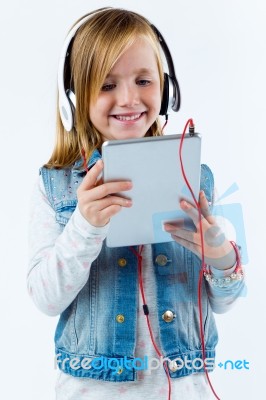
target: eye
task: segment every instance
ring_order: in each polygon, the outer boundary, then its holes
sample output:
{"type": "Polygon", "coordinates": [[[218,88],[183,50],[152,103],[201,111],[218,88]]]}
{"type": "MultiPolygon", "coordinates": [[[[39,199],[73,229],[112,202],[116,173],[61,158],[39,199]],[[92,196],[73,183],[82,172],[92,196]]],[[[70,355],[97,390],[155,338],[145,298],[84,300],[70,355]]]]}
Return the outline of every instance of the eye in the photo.
{"type": "Polygon", "coordinates": [[[148,86],[151,82],[150,80],[146,79],[138,79],[136,83],[141,86],[148,86]]]}
{"type": "Polygon", "coordinates": [[[116,85],[111,83],[106,83],[108,84],[104,84],[101,89],[101,91],[109,91],[115,88],[116,85]]]}

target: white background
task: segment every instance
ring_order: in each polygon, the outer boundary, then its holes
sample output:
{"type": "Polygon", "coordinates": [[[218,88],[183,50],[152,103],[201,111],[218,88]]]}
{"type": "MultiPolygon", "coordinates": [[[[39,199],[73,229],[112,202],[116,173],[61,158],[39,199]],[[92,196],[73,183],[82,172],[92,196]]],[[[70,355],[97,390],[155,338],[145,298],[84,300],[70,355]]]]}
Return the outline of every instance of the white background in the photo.
{"type": "Polygon", "coordinates": [[[164,34],[172,53],[182,93],[182,110],[177,114],[171,115],[167,133],[180,133],[188,117],[193,117],[198,131],[203,135],[203,151],[202,160],[213,169],[219,194],[224,193],[230,185],[236,182],[240,190],[223,200],[228,203],[240,202],[243,210],[249,257],[249,263],[246,267],[248,288],[248,296],[240,300],[234,309],[227,314],[216,316],[220,339],[217,351],[217,361],[245,359],[250,363],[250,370],[224,370],[217,367],[211,378],[215,389],[221,399],[264,399],[263,370],[264,344],[265,336],[261,321],[265,320],[264,301],[265,291],[265,234],[265,210],[262,186],[265,182],[264,164],[265,154],[265,98],[266,92],[265,77],[266,69],[265,42],[266,34],[264,0],[187,0],[183,1],[135,0],[122,1],[49,0],[38,2],[31,0],[11,0],[1,4],[0,20],[1,54],[0,68],[1,76],[1,219],[1,245],[0,292],[1,300],[0,354],[1,398],[12,400],[20,397],[29,400],[45,400],[54,398],[54,382],[56,375],[53,365],[53,336],[57,318],[48,317],[40,313],[31,302],[26,291],[27,247],[27,232],[29,205],[32,187],[38,176],[38,168],[48,160],[54,144],[56,77],[59,54],[65,35],[74,21],[87,12],[103,6],[118,6],[137,11],[149,18],[164,34]]]}

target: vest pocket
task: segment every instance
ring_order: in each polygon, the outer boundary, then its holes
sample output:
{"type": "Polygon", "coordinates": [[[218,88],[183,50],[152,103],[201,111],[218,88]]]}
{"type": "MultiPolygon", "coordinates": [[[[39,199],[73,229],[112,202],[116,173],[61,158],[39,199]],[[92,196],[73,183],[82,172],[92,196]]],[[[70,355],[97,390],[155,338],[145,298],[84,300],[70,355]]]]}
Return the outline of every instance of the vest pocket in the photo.
{"type": "Polygon", "coordinates": [[[77,200],[65,200],[63,201],[58,202],[60,203],[55,204],[56,220],[59,224],[64,225],[66,225],[75,209],[77,205],[77,200]]]}

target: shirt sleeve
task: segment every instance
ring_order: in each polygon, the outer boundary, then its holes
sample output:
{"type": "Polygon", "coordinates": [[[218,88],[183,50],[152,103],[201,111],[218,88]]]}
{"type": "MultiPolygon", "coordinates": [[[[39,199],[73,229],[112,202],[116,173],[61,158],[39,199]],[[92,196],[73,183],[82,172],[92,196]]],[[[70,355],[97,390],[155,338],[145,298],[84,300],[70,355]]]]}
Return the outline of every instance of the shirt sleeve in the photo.
{"type": "MultiPolygon", "coordinates": [[[[231,280],[223,286],[216,286],[210,283],[206,283],[209,297],[210,304],[213,311],[218,314],[224,313],[231,309],[232,307],[240,297],[246,296],[247,291],[244,278],[240,280],[231,280]]],[[[235,270],[235,265],[232,268],[224,270],[219,270],[213,267],[210,267],[210,271],[214,279],[219,280],[217,279],[229,277],[235,270]]]]}
{"type": "Polygon", "coordinates": [[[40,176],[33,190],[30,208],[29,239],[29,263],[27,279],[27,285],[29,293],[37,307],[46,314],[51,315],[57,315],[64,311],[71,303],[86,283],[89,277],[90,269],[92,263],[98,256],[102,247],[102,243],[106,236],[109,224],[103,227],[94,227],[83,217],[77,207],[63,230],[55,219],[55,212],[51,206],[45,192],[41,176],[40,176]]]}
{"type": "MultiPolygon", "coordinates": [[[[221,287],[215,286],[208,282],[206,284],[208,295],[211,307],[214,312],[218,314],[224,313],[230,310],[236,303],[239,298],[246,296],[247,292],[246,284],[245,283],[245,279],[238,280],[230,281],[228,284],[221,287]]],[[[224,270],[220,270],[211,266],[209,266],[212,277],[215,279],[225,278],[230,276],[234,271],[236,267],[236,263],[235,265],[228,269],[224,270]]],[[[216,186],[214,189],[212,202],[214,203],[219,197],[216,186]]],[[[226,226],[221,226],[222,230],[226,232],[226,226]]],[[[240,253],[241,251],[240,247],[239,249],[240,253]]]]}

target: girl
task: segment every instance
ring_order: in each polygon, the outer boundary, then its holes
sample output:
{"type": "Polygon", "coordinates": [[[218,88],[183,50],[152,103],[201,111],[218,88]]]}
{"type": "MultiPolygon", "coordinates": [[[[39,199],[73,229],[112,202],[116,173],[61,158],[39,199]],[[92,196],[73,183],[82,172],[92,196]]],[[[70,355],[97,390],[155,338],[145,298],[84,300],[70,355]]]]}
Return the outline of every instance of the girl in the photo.
{"type": "Polygon", "coordinates": [[[28,278],[28,289],[37,307],[48,315],[60,315],[55,335],[56,362],[60,370],[56,387],[56,398],[60,400],[117,398],[121,393],[125,399],[150,399],[167,398],[167,377],[174,398],[187,399],[207,399],[212,395],[204,373],[203,358],[209,370],[213,369],[217,333],[212,311],[221,313],[228,310],[243,290],[242,274],[238,272],[239,264],[238,249],[223,236],[209,210],[213,189],[212,173],[206,165],[202,167],[200,203],[204,236],[205,259],[211,266],[201,294],[205,349],[200,338],[200,329],[197,285],[201,266],[201,245],[197,211],[194,206],[182,200],[181,205],[193,220],[197,228],[195,234],[167,223],[165,228],[175,240],[168,243],[142,246],[138,248],[109,248],[105,245],[110,219],[124,207],[132,207],[131,201],[114,194],[132,189],[132,182],[117,182],[103,183],[99,177],[104,167],[100,152],[102,143],[107,140],[162,135],[159,118],[165,84],[158,35],[149,22],[142,16],[126,10],[108,8],[98,10],[80,21],[73,38],[65,50],[67,60],[63,60],[63,77],[59,75],[59,88],[63,85],[72,102],[73,121],[67,106],[59,95],[56,147],[48,163],[40,169],[40,177],[33,196],[30,230],[30,258],[28,278]],[[138,280],[143,283],[149,314],[146,305],[142,311],[143,300],[138,289],[138,280]]]}

